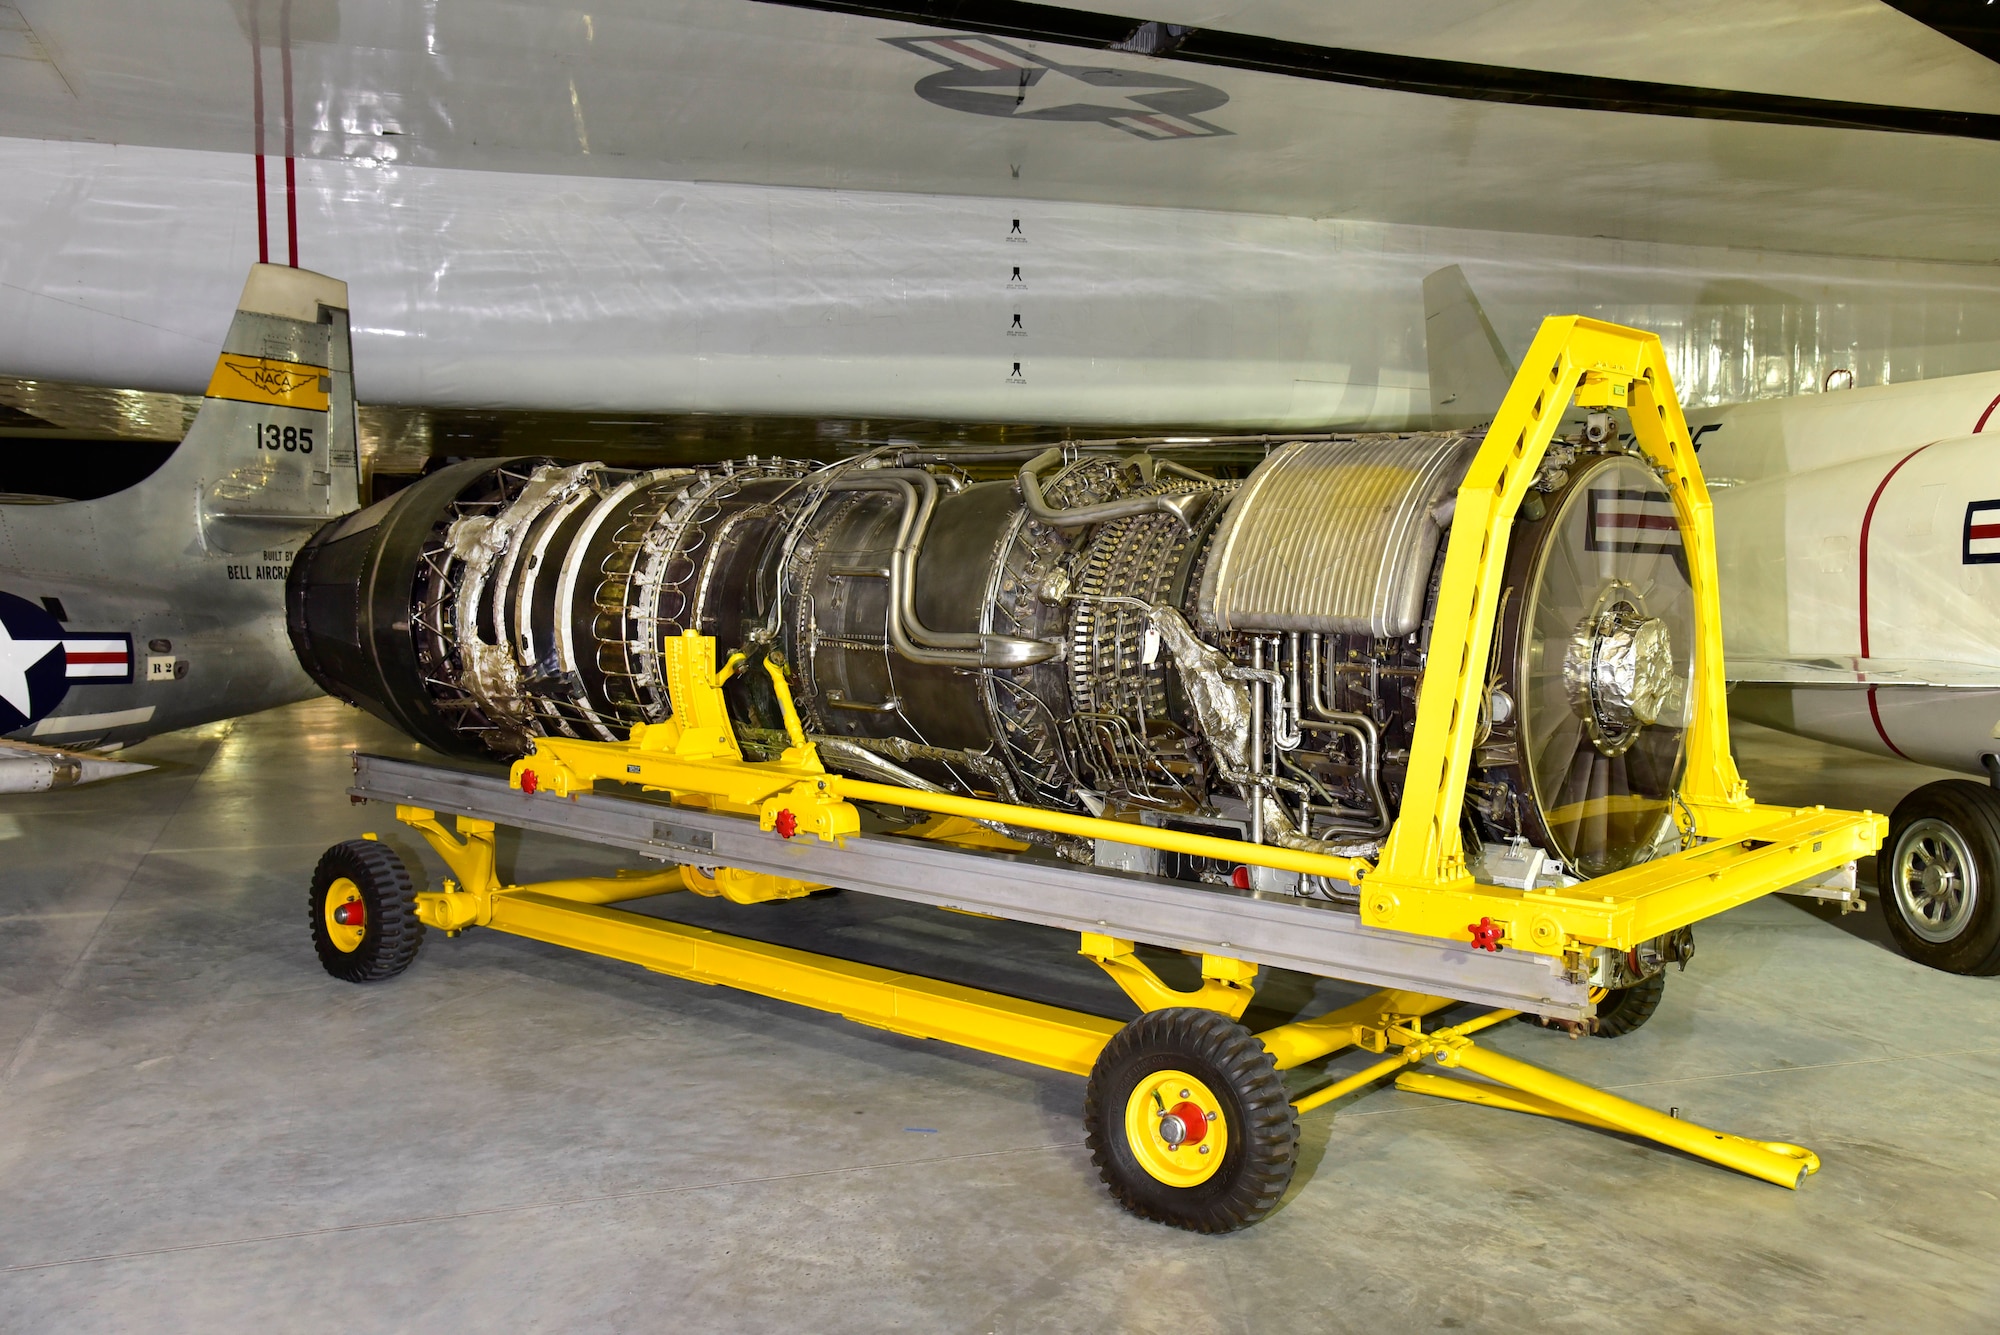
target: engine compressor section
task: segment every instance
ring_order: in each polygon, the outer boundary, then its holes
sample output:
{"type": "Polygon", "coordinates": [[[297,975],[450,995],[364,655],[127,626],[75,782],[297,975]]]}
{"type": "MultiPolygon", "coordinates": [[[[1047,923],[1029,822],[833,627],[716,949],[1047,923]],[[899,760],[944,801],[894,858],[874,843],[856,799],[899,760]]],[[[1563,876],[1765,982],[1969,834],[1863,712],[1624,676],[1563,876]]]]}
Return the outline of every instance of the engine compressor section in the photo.
{"type": "MultiPolygon", "coordinates": [[[[1343,856],[1372,857],[1389,831],[1401,798],[1456,489],[1481,441],[1477,435],[1427,433],[1073,444],[1051,449],[881,449],[826,466],[766,458],[646,471],[528,458],[457,463],[322,531],[300,552],[290,576],[289,631],[300,659],[322,687],[446,753],[512,759],[544,736],[613,740],[672,713],[659,646],[687,630],[784,671],[803,724],[829,765],[856,777],[1343,856]]],[[[1695,623],[1683,533],[1652,465],[1604,433],[1550,448],[1513,523],[1464,810],[1464,844],[1483,882],[1534,888],[1598,876],[1683,847],[1673,798],[1683,763],[1695,623]]],[[[1333,899],[1353,896],[1345,882],[1028,830],[1007,830],[1077,861],[1333,899]]],[[[783,749],[786,733],[767,671],[732,674],[725,693],[745,754],[783,749]]]]}

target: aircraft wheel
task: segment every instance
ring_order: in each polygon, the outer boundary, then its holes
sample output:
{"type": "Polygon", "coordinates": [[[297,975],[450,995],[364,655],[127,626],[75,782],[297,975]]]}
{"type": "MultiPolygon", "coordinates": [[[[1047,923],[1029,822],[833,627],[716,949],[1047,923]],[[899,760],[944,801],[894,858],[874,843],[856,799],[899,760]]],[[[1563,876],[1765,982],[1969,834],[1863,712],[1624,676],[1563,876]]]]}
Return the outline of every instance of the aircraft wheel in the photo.
{"type": "Polygon", "coordinates": [[[399,856],[390,848],[373,840],[351,840],[330,847],[318,862],[307,899],[314,947],[325,970],[336,978],[357,983],[377,981],[399,974],[412,962],[422,942],[424,927],[417,915],[414,883],[399,856]]]}
{"type": "Polygon", "coordinates": [[[1657,1010],[1664,995],[1666,976],[1663,971],[1628,987],[1608,989],[1596,1000],[1596,1035],[1613,1039],[1631,1033],[1644,1025],[1657,1010]]]}
{"type": "Polygon", "coordinates": [[[1084,1115],[1089,1149],[1102,1179],[1122,1206],[1143,1218],[1198,1232],[1217,1233],[1239,1229],[1262,1218],[1275,1207],[1293,1176],[1297,1149],[1297,1118],[1272,1057],[1255,1035],[1218,1012],[1196,1008],[1170,1008],[1144,1014],[1113,1037],[1095,1063],[1087,1089],[1084,1115]]]}
{"type": "Polygon", "coordinates": [[[1912,959],[1942,971],[1971,975],[2000,974],[2000,809],[2000,794],[1988,785],[1968,780],[1945,780],[1926,785],[1905,797],[1896,807],[1878,863],[1879,897],[1887,923],[1902,950],[1912,959]]]}

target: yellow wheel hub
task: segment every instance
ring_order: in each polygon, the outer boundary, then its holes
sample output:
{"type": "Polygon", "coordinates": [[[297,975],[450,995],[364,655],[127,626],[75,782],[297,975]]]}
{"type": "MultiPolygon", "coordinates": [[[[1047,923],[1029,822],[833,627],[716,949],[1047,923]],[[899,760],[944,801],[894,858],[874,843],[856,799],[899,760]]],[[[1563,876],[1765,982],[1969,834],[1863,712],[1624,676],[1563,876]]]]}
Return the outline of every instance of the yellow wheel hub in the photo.
{"type": "Polygon", "coordinates": [[[1170,1186],[1186,1188],[1201,1184],[1217,1172],[1227,1151],[1229,1130],[1221,1101],[1205,1083],[1179,1070],[1164,1070],[1142,1077],[1127,1101],[1124,1123],[1127,1140],[1139,1165],[1154,1178],[1170,1186]]]}
{"type": "Polygon", "coordinates": [[[333,945],[343,953],[352,953],[361,947],[366,935],[366,907],[356,883],[345,877],[336,879],[328,888],[323,905],[323,921],[328,936],[333,945]]]}

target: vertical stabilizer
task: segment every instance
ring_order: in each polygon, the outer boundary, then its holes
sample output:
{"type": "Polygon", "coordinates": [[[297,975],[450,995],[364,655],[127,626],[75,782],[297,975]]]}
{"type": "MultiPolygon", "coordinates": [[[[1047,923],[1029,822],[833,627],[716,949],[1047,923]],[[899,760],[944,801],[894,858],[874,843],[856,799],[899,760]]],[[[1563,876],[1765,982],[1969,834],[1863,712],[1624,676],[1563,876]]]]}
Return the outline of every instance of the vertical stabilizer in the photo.
{"type": "Polygon", "coordinates": [[[1440,429],[1464,429],[1490,424],[1515,375],[1515,368],[1460,268],[1455,265],[1431,273],[1424,281],[1425,327],[1433,426],[1440,429]]]}
{"type": "MultiPolygon", "coordinates": [[[[0,504],[0,639],[13,645],[0,664],[33,658],[28,688],[1,674],[0,734],[70,747],[125,744],[153,734],[309,698],[316,690],[291,653],[284,627],[283,593],[292,555],[326,520],[358,508],[359,476],[346,285],[320,274],[278,266],[253,266],[199,410],[183,440],[153,474],[124,489],[95,499],[45,504],[0,504]]],[[[19,783],[58,779],[31,755],[19,783]]]]}
{"type": "Polygon", "coordinates": [[[245,551],[291,540],[299,530],[357,507],[359,499],[358,455],[346,283],[309,271],[261,263],[252,267],[202,406],[174,462],[199,471],[200,520],[206,545],[225,551],[245,551]]]}

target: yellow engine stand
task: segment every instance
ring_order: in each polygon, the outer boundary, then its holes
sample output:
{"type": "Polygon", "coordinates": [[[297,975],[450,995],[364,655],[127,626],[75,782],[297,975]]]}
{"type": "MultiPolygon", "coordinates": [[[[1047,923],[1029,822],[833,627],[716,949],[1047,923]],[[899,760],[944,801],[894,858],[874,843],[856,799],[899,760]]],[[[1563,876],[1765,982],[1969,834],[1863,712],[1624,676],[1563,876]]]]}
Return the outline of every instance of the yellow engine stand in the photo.
{"type": "MultiPolygon", "coordinates": [[[[896,805],[942,817],[916,832],[950,840],[979,820],[1311,874],[1358,886],[1365,925],[1462,943],[1480,919],[1499,925],[1498,947],[1562,958],[1575,970],[1595,946],[1622,950],[1874,852],[1887,830],[1881,815],[1753,804],[1729,754],[1711,507],[1657,337],[1574,316],[1546,320],[1457,496],[1402,806],[1375,863],[851,779],[828,771],[803,733],[781,666],[766,660],[791,743],[775,761],[746,761],[730,723],[721,687],[745,662],[739,654],[718,668],[714,639],[689,632],[660,646],[675,716],[634,730],[626,743],[541,738],[509,776],[518,791],[572,797],[610,780],[664,793],[677,805],[752,816],[775,837],[840,841],[861,829],[855,801],[896,805]],[[1692,848],[1565,889],[1515,889],[1477,883],[1467,870],[1459,828],[1509,532],[1518,508],[1569,403],[1623,408],[1681,519],[1698,618],[1688,767],[1681,797],[1694,822],[1692,848]]],[[[495,873],[491,822],[460,819],[456,837],[427,809],[405,805],[397,816],[420,831],[454,871],[444,890],[418,896],[421,919],[448,932],[479,924],[632,962],[656,971],[779,997],[906,1034],[933,1037],[1081,1074],[1120,1027],[1117,1022],[619,911],[604,905],[685,888],[747,902],[805,894],[818,887],[772,875],[706,867],[504,887],[495,873]]],[[[1784,1143],[1751,1141],[1695,1126],[1478,1046],[1472,1035],[1517,1013],[1508,1009],[1427,1033],[1424,1018],[1455,1004],[1445,997],[1387,990],[1328,1015],[1259,1034],[1281,1071],[1354,1047],[1391,1056],[1296,1099],[1301,1113],[1393,1076],[1398,1088],[1629,1132],[1791,1188],[1818,1167],[1811,1152],[1784,1143]],[[1411,1070],[1425,1063],[1483,1080],[1411,1070]]],[[[1204,953],[1199,988],[1173,990],[1137,957],[1133,942],[1086,933],[1080,952],[1103,967],[1142,1011],[1189,1006],[1240,1018],[1253,995],[1255,964],[1204,953]]]]}
{"type": "MultiPolygon", "coordinates": [[[[397,818],[422,833],[454,873],[445,890],[418,895],[418,915],[430,926],[451,932],[482,926],[639,965],[652,971],[786,1000],[913,1037],[937,1039],[1080,1075],[1089,1073],[1101,1049],[1122,1026],[1114,1020],[605,907],[689,887],[686,869],[502,886],[494,873],[493,823],[460,817],[456,837],[427,809],[403,806],[397,818]]],[[[1267,1029],[1257,1035],[1283,1071],[1353,1048],[1397,1054],[1295,1099],[1301,1115],[1394,1076],[1399,1089],[1551,1117],[1639,1136],[1792,1189],[1818,1168],[1817,1156],[1794,1145],[1743,1139],[1675,1118],[1472,1043],[1470,1035],[1519,1013],[1503,1009],[1451,1028],[1424,1032],[1423,1018],[1453,1006],[1449,998],[1389,989],[1322,1016],[1267,1029]],[[1485,1077],[1478,1082],[1408,1070],[1425,1062],[1485,1077]]],[[[1202,985],[1192,993],[1171,989],[1135,955],[1132,942],[1084,933],[1080,953],[1103,966],[1143,1012],[1188,1005],[1240,1018],[1253,996],[1256,966],[1224,957],[1202,956],[1202,985]]]]}

